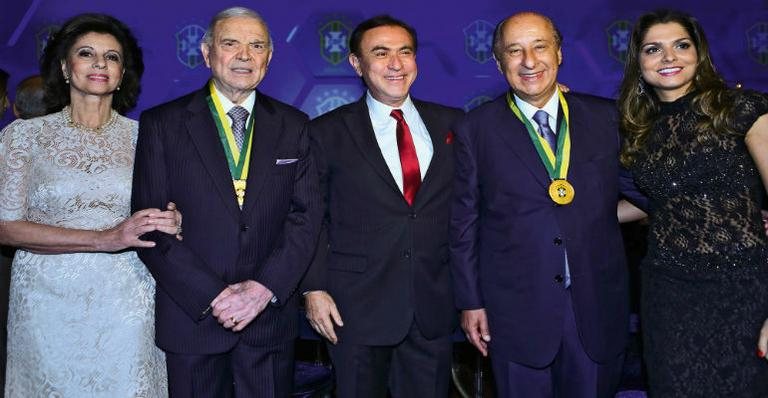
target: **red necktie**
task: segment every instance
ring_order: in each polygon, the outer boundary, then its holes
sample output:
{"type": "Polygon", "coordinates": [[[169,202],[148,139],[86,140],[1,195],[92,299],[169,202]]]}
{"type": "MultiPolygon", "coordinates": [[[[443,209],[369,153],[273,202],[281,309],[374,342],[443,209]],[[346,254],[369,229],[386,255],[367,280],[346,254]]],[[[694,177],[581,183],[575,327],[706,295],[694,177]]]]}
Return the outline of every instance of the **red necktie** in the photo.
{"type": "Polygon", "coordinates": [[[421,177],[418,160],[416,153],[415,147],[409,127],[404,119],[402,110],[398,109],[393,109],[390,116],[397,120],[396,132],[398,149],[403,177],[403,190],[404,198],[411,207],[421,183],[421,177]]]}

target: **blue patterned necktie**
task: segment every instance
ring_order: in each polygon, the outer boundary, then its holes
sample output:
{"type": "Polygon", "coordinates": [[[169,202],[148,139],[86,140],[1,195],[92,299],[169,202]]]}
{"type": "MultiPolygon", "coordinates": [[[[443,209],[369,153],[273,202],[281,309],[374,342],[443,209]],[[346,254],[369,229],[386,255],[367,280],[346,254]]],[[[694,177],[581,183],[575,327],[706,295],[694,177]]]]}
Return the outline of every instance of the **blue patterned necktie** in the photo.
{"type": "Polygon", "coordinates": [[[555,132],[550,128],[549,121],[549,116],[547,112],[542,110],[538,110],[533,117],[534,121],[538,124],[539,128],[539,134],[546,140],[554,154],[557,150],[557,138],[555,132]]]}
{"type": "Polygon", "coordinates": [[[232,131],[238,150],[242,148],[245,132],[246,123],[249,113],[245,108],[238,106],[234,106],[227,114],[233,119],[232,126],[232,131]]]}

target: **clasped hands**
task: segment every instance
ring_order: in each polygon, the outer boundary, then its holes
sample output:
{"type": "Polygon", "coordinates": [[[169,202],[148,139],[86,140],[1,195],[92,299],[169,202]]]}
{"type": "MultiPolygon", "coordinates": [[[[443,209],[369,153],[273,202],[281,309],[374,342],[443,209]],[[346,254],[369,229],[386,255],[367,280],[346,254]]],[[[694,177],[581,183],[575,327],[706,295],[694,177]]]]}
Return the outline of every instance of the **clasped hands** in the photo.
{"type": "Polygon", "coordinates": [[[272,299],[274,295],[270,289],[260,283],[253,280],[247,280],[234,284],[230,285],[226,288],[211,302],[212,314],[224,328],[230,329],[234,332],[238,332],[242,330],[256,318],[266,307],[272,299]]]}

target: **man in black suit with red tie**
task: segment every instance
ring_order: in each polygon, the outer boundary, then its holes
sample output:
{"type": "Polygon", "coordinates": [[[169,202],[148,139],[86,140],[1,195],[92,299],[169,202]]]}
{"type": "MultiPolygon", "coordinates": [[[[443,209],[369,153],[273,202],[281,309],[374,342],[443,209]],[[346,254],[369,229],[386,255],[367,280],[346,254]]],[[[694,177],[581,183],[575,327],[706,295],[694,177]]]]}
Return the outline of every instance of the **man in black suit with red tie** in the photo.
{"type": "Polygon", "coordinates": [[[184,216],[183,242],[157,234],[147,237],[158,245],[138,253],[156,279],[156,344],[166,351],[170,395],[174,397],[287,397],[291,395],[294,338],[297,334],[297,287],[315,251],[321,216],[317,174],[309,155],[308,141],[303,129],[307,117],[302,112],[254,90],[263,78],[272,54],[272,43],[267,26],[257,13],[237,6],[215,15],[200,47],[212,75],[210,82],[200,90],[142,113],[135,162],[132,205],[136,209],[173,200],[184,216]]]}
{"type": "Polygon", "coordinates": [[[317,164],[325,209],[322,237],[316,258],[304,282],[308,318],[313,327],[331,342],[329,349],[336,372],[338,397],[387,397],[387,390],[394,397],[448,397],[452,345],[451,334],[457,324],[447,247],[448,240],[450,191],[453,174],[452,134],[448,128],[463,114],[460,110],[418,100],[408,95],[417,73],[415,58],[417,47],[416,33],[410,26],[389,16],[378,16],[362,22],[351,35],[349,61],[369,90],[359,101],[339,108],[310,122],[308,126],[313,157],[317,164]]]}

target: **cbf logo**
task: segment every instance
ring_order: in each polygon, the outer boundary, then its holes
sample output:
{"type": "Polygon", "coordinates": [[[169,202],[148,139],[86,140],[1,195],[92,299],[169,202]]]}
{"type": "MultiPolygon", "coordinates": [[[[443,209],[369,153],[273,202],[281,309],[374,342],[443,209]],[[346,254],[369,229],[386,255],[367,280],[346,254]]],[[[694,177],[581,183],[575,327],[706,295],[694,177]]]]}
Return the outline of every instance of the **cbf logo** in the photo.
{"type": "Polygon", "coordinates": [[[36,46],[36,50],[37,60],[41,59],[43,51],[47,45],[51,35],[59,30],[59,26],[55,25],[48,25],[40,30],[35,34],[36,46]]]}
{"type": "Polygon", "coordinates": [[[493,98],[488,95],[482,94],[472,98],[464,104],[463,108],[465,112],[469,112],[470,110],[474,109],[483,104],[492,100],[493,98]]]}
{"type": "Polygon", "coordinates": [[[623,20],[616,20],[605,30],[608,38],[609,53],[612,57],[622,63],[625,63],[627,58],[629,41],[629,37],[631,33],[631,25],[629,21],[623,20]]]}
{"type": "Polygon", "coordinates": [[[200,43],[205,31],[204,27],[194,24],[190,24],[181,29],[175,34],[176,42],[177,58],[180,63],[192,70],[203,63],[203,58],[200,49],[200,43]]]}
{"type": "Polygon", "coordinates": [[[313,112],[318,116],[331,111],[343,105],[350,103],[357,98],[345,89],[334,88],[319,93],[315,98],[315,102],[313,112]]]}
{"type": "Polygon", "coordinates": [[[765,66],[768,65],[768,23],[762,22],[754,25],[746,31],[750,56],[758,63],[765,66]]]}
{"type": "Polygon", "coordinates": [[[468,57],[481,64],[485,63],[492,58],[492,43],[494,27],[491,23],[483,20],[476,20],[463,29],[465,40],[465,52],[468,57]]]}
{"type": "Polygon", "coordinates": [[[331,20],[325,24],[319,29],[318,33],[320,37],[321,47],[321,56],[327,61],[333,65],[337,65],[349,55],[348,42],[351,31],[342,21],[336,20],[331,20]]]}

